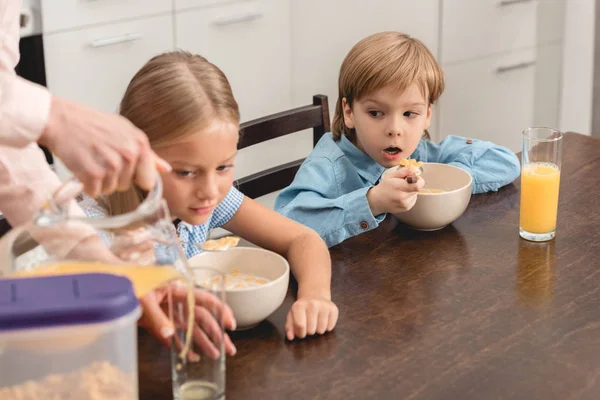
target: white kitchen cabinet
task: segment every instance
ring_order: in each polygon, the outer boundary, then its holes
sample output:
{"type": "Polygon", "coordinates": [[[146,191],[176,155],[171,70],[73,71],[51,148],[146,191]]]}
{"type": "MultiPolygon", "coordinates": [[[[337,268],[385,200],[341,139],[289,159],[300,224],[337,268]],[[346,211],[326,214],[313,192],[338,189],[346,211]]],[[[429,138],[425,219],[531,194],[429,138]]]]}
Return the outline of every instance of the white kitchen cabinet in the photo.
{"type": "Polygon", "coordinates": [[[487,140],[520,152],[522,130],[532,125],[534,113],[534,95],[536,68],[535,69],[536,53],[534,49],[476,60],[446,67],[447,85],[439,106],[441,125],[441,138],[451,134],[487,140]]]}
{"type": "Polygon", "coordinates": [[[172,20],[171,14],[121,23],[110,24],[66,32],[44,35],[44,44],[47,84],[53,94],[90,105],[105,111],[117,111],[119,103],[128,83],[139,68],[153,56],[162,52],[173,49],[172,20]]]}
{"type": "Polygon", "coordinates": [[[438,51],[438,0],[394,0],[373,0],[366,2],[359,0],[334,1],[330,0],[292,0],[292,58],[293,102],[295,106],[307,103],[315,93],[328,95],[332,117],[337,99],[338,91],[337,85],[339,70],[345,56],[354,44],[368,35],[382,31],[399,31],[412,35],[425,43],[435,56],[438,51]]]}
{"type": "Polygon", "coordinates": [[[290,10],[289,0],[255,0],[211,8],[176,13],[176,47],[202,55],[221,69],[229,80],[240,109],[242,122],[287,109],[291,106],[291,60],[289,14],[290,10]]]}
{"type": "MultiPolygon", "coordinates": [[[[176,47],[202,55],[221,69],[227,77],[240,108],[241,120],[247,121],[291,108],[291,55],[290,0],[254,0],[209,8],[199,9],[176,13],[176,47]]],[[[237,178],[289,161],[305,156],[311,147],[299,145],[296,135],[241,150],[237,158],[235,174],[237,178]]],[[[307,98],[304,103],[310,103],[312,98],[307,98]]]]}
{"type": "Polygon", "coordinates": [[[537,30],[536,34],[537,40],[536,39],[537,45],[544,45],[557,43],[562,41],[564,36],[566,4],[566,0],[539,0],[537,3],[537,30]]]}
{"type": "Polygon", "coordinates": [[[444,64],[448,64],[499,53],[532,47],[536,45],[536,2],[531,0],[443,0],[442,7],[442,59],[444,64]]]}
{"type": "Polygon", "coordinates": [[[557,44],[537,47],[536,65],[535,90],[533,126],[544,126],[558,128],[559,123],[561,75],[562,71],[562,44],[557,44]]]}
{"type": "Polygon", "coordinates": [[[103,0],[99,1],[91,0],[42,0],[42,7],[43,29],[44,33],[50,33],[58,31],[134,18],[136,18],[163,13],[171,13],[172,9],[172,4],[171,0],[103,0]]]}
{"type": "Polygon", "coordinates": [[[208,7],[212,6],[243,2],[248,0],[174,0],[174,10],[179,11],[194,8],[208,7]]]}

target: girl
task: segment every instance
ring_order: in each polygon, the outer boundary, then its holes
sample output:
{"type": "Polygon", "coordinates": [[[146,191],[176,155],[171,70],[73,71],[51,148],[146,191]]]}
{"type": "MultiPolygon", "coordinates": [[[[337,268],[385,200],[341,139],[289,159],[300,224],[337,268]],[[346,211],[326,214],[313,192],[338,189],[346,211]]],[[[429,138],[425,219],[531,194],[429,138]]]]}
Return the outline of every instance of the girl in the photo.
{"type": "Polygon", "coordinates": [[[405,178],[413,173],[407,168],[398,169],[381,180],[384,169],[399,165],[401,159],[410,157],[425,162],[450,163],[466,170],[473,176],[473,193],[479,193],[496,190],[518,178],[520,167],[516,155],[509,150],[490,143],[450,135],[439,144],[430,142],[427,130],[430,125],[433,105],[443,92],[444,82],[443,73],[430,51],[418,40],[398,32],[383,32],[367,37],[355,45],[346,56],[340,69],[338,98],[331,133],[324,135],[300,168],[292,184],[278,195],[275,206],[279,212],[316,230],[330,247],[358,234],[377,227],[387,213],[406,212],[415,204],[418,190],[424,186],[423,178],[410,183],[405,178]]]}
{"type": "MultiPolygon", "coordinates": [[[[298,283],[298,297],[288,314],[285,327],[287,339],[300,338],[333,330],[338,318],[338,309],[331,299],[330,285],[331,275],[331,263],[327,247],[314,231],[300,224],[288,219],[244,196],[232,186],[239,131],[239,110],[228,81],[222,71],[202,57],[178,51],[156,56],[143,66],[130,82],[120,106],[120,113],[147,135],[152,149],[172,166],[172,171],[161,174],[164,186],[164,196],[173,218],[178,221],[177,230],[188,258],[200,252],[197,246],[205,241],[210,230],[219,226],[259,246],[276,252],[287,258],[298,283]]],[[[101,213],[115,215],[134,210],[142,201],[142,193],[133,187],[124,192],[115,193],[105,198],[101,209],[98,203],[86,206],[89,215],[101,213]]]]}

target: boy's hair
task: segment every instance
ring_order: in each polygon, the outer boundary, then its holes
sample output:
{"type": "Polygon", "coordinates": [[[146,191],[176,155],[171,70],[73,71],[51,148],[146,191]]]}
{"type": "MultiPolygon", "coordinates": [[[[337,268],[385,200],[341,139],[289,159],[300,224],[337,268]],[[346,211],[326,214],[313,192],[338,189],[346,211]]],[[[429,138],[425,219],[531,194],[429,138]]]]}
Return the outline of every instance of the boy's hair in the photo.
{"type": "MultiPolygon", "coordinates": [[[[238,105],[234,98],[229,82],[221,70],[201,56],[182,51],[175,51],[158,55],[147,62],[130,81],[120,105],[120,114],[128,119],[146,134],[153,149],[175,144],[206,127],[214,120],[228,121],[238,124],[240,118],[238,105]]],[[[145,195],[138,189],[133,187],[124,192],[116,192],[107,197],[104,204],[111,216],[136,210],[145,195]]]]}
{"type": "MultiPolygon", "coordinates": [[[[352,108],[354,101],[392,84],[398,92],[402,92],[412,84],[416,83],[430,104],[434,104],[440,97],[444,89],[444,80],[443,71],[428,48],[420,41],[405,34],[397,32],[380,32],[367,37],[358,42],[347,54],[340,69],[338,86],[339,92],[332,127],[332,133],[335,140],[339,140],[342,134],[346,135],[350,140],[354,141],[356,132],[345,125],[342,99],[346,98],[348,105],[352,108]]],[[[425,131],[423,135],[429,139],[429,133],[425,131]]]]}

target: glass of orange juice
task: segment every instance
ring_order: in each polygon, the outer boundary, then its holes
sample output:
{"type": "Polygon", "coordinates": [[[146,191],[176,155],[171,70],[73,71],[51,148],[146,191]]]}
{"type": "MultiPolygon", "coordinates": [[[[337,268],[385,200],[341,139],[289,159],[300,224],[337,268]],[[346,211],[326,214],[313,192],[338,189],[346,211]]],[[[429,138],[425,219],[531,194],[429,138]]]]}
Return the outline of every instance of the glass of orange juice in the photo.
{"type": "Polygon", "coordinates": [[[563,134],[555,129],[542,127],[526,128],[523,132],[520,214],[520,236],[525,239],[536,242],[552,240],[555,236],[557,220],[561,165],[563,134]]]}

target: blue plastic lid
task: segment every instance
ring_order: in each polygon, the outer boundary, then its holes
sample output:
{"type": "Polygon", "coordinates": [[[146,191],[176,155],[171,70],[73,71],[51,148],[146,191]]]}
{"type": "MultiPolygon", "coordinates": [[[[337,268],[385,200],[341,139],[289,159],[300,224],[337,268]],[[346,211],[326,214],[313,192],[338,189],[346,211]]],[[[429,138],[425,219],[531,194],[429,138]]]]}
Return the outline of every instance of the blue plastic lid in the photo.
{"type": "Polygon", "coordinates": [[[139,304],[134,292],[132,283],[126,278],[108,274],[78,274],[61,276],[6,279],[0,279],[0,331],[37,328],[46,328],[70,325],[99,323],[117,319],[135,310],[139,304]]]}

